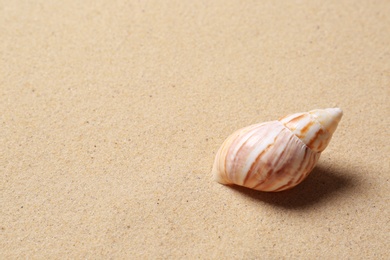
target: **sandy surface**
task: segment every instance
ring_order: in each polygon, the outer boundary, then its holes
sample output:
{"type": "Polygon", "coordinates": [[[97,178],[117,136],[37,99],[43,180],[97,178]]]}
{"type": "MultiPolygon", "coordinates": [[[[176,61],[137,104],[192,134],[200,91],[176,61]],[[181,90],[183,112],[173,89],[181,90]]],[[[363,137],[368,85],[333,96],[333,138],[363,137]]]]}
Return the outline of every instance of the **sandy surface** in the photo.
{"type": "Polygon", "coordinates": [[[322,259],[388,259],[390,235],[389,142],[390,106],[390,1],[142,1],[6,1],[0,0],[0,259],[26,258],[33,259],[69,258],[106,259],[275,259],[279,258],[322,259]],[[211,171],[215,153],[225,138],[236,129],[255,123],[273,120],[290,113],[335,106],[344,109],[344,116],[329,146],[322,155],[318,165],[307,180],[292,190],[275,194],[223,186],[212,180],[211,171]]]}

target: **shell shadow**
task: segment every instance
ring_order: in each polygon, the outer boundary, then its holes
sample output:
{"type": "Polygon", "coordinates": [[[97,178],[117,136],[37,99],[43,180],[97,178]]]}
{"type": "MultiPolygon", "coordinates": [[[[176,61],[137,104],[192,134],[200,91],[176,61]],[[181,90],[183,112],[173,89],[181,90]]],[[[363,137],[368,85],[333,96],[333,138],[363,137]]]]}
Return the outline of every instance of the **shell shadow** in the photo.
{"type": "Polygon", "coordinates": [[[340,196],[348,192],[354,192],[356,185],[355,175],[347,172],[341,172],[336,170],[332,170],[319,166],[317,166],[304,181],[292,189],[280,192],[262,192],[235,185],[229,187],[235,191],[245,195],[253,199],[277,206],[288,209],[301,209],[310,207],[334,196],[340,196]]]}

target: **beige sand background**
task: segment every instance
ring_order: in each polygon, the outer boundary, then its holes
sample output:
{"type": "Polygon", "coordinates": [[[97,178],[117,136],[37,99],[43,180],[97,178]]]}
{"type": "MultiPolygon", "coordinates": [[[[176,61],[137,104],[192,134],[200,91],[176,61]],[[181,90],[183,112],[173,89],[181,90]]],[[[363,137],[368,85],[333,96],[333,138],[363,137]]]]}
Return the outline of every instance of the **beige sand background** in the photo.
{"type": "Polygon", "coordinates": [[[24,1],[0,1],[0,146],[0,259],[30,258],[34,259],[71,258],[82,259],[264,259],[293,258],[308,259],[389,259],[390,223],[389,155],[390,79],[390,1],[206,1],[24,1]],[[249,124],[276,119],[286,114],[339,105],[345,112],[335,136],[311,176],[295,189],[276,194],[226,187],[214,182],[210,174],[216,150],[231,132],[249,124]]]}

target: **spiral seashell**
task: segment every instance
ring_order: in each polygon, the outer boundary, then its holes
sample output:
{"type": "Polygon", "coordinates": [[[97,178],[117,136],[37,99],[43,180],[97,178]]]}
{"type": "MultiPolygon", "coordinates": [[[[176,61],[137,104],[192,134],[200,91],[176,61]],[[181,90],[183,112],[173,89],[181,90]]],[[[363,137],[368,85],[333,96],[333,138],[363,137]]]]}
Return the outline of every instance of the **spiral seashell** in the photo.
{"type": "Polygon", "coordinates": [[[327,146],[342,116],[342,110],[338,108],[312,110],[308,112],[291,114],[276,121],[255,124],[238,130],[228,137],[217,152],[212,171],[214,177],[220,184],[235,184],[257,190],[274,192],[289,189],[297,185],[304,180],[315,166],[322,152],[327,146]]]}

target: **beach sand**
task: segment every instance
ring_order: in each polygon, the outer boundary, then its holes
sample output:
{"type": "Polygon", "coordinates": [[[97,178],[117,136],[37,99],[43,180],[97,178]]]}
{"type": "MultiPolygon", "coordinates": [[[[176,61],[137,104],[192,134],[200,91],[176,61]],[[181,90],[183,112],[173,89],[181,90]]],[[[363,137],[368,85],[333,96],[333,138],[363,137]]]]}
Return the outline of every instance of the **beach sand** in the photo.
{"type": "Polygon", "coordinates": [[[260,259],[388,259],[390,196],[389,182],[390,70],[390,1],[384,1],[164,1],[68,1],[16,1],[0,2],[0,259],[260,259]],[[322,154],[317,166],[308,178],[294,189],[278,193],[267,193],[225,186],[213,181],[211,171],[215,153],[228,135],[243,126],[277,119],[287,114],[328,107],[340,107],[345,112],[329,146],[322,154]]]}

